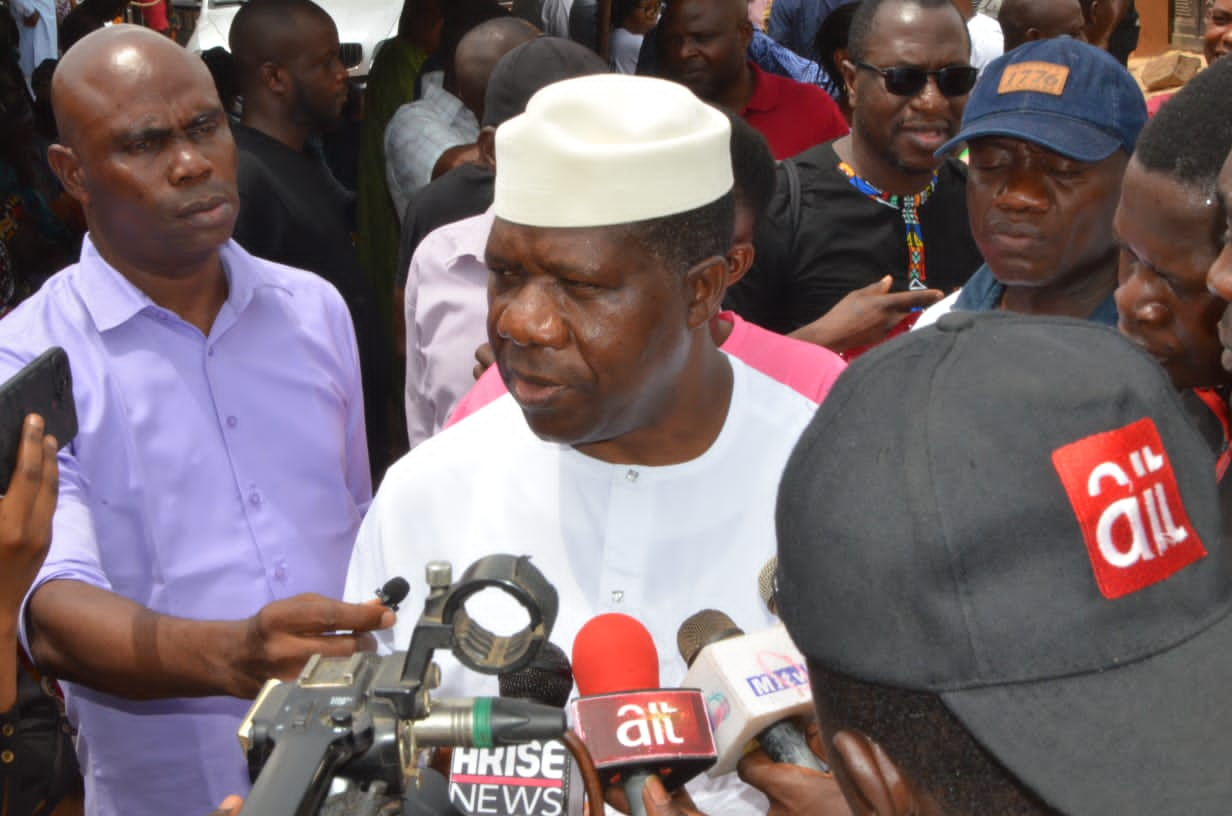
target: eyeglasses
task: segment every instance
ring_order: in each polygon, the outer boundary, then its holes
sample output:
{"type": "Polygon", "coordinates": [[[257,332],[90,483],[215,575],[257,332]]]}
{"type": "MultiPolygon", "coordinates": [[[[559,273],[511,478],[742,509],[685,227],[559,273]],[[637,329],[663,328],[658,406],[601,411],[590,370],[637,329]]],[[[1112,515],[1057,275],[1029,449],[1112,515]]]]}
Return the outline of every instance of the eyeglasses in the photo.
{"type": "Polygon", "coordinates": [[[969,93],[976,81],[979,70],[971,66],[951,66],[935,71],[928,71],[913,67],[896,67],[884,69],[862,62],[857,62],[855,67],[878,73],[883,77],[886,90],[892,94],[907,97],[914,96],[922,91],[931,77],[935,79],[939,91],[946,97],[957,97],[969,93]]]}

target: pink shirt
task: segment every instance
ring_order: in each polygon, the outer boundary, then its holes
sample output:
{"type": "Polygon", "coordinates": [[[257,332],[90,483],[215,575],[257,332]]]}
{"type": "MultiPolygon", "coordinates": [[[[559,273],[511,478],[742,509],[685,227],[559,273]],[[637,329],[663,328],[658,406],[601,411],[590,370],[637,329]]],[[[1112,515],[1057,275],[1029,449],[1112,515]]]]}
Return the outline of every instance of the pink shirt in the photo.
{"type": "MultiPolygon", "coordinates": [[[[732,324],[732,331],[720,348],[757,370],[814,401],[820,403],[846,364],[839,356],[825,348],[778,334],[746,321],[733,312],[723,311],[717,316],[720,320],[732,324]]],[[[469,391],[458,403],[446,422],[448,428],[508,392],[494,364],[489,367],[469,391]]]]}

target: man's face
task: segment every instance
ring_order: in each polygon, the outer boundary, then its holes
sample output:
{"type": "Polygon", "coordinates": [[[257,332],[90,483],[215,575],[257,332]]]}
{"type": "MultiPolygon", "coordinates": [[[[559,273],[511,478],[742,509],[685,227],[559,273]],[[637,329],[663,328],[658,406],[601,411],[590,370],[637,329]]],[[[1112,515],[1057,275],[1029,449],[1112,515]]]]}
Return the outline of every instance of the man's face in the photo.
{"type": "Polygon", "coordinates": [[[654,425],[661,418],[687,359],[689,310],[684,273],[669,268],[619,227],[555,229],[518,226],[496,218],[486,249],[489,280],[488,337],[503,380],[521,407],[532,430],[543,439],[577,446],[610,441],[654,425]]]}
{"type": "MultiPolygon", "coordinates": [[[[881,74],[846,63],[844,72],[848,83],[850,104],[853,111],[852,136],[873,156],[893,171],[911,174],[927,173],[937,166],[936,151],[957,132],[968,95],[946,97],[938,89],[935,78],[931,78],[918,93],[909,97],[889,93],[881,74]]],[[[950,7],[926,9],[906,3],[892,2],[882,6],[874,17],[863,62],[881,69],[911,67],[932,71],[969,64],[969,48],[965,27],[957,11],[950,7]]]]}
{"type": "Polygon", "coordinates": [[[732,4],[726,0],[673,0],[663,15],[658,36],[659,62],[664,76],[687,86],[700,98],[710,101],[717,100],[738,81],[746,65],[746,54],[752,31],[746,16],[733,13],[732,4]]]}
{"type": "Polygon", "coordinates": [[[968,213],[973,236],[994,276],[1003,284],[1021,286],[1051,286],[1090,273],[1112,260],[1115,248],[1112,224],[1126,158],[1120,149],[1102,162],[1088,163],[1071,159],[1029,142],[1003,137],[984,137],[971,141],[967,191],[968,213]]]}
{"type": "Polygon", "coordinates": [[[1155,357],[1167,371],[1177,389],[1219,385],[1232,380],[1219,364],[1222,350],[1216,328],[1226,303],[1206,291],[1206,274],[1220,251],[1223,219],[1219,205],[1210,196],[1177,183],[1166,174],[1147,170],[1132,159],[1126,170],[1114,225],[1120,248],[1116,297],[1120,331],[1155,357]]]}
{"type": "Polygon", "coordinates": [[[55,148],[62,156],[55,166],[66,188],[81,201],[94,242],[118,260],[152,274],[172,276],[190,271],[185,267],[209,258],[230,237],[237,212],[236,149],[210,74],[198,59],[176,53],[132,46],[119,49],[106,69],[57,101],[57,113],[67,122],[62,135],[72,149],[55,148]]]}
{"type": "MultiPolygon", "coordinates": [[[[1218,195],[1225,214],[1224,231],[1218,256],[1207,272],[1207,289],[1226,302],[1232,301],[1232,243],[1227,239],[1232,230],[1232,212],[1228,209],[1232,201],[1232,159],[1223,166],[1218,179],[1218,195]]],[[[1223,349],[1221,363],[1225,370],[1232,372],[1232,307],[1225,306],[1219,324],[1218,333],[1223,349]]]]}
{"type": "Polygon", "coordinates": [[[1232,0],[1211,0],[1206,16],[1203,37],[1205,57],[1208,63],[1228,53],[1232,48],[1232,0]]]}
{"type": "Polygon", "coordinates": [[[340,57],[340,46],[336,26],[328,17],[304,12],[297,15],[302,46],[293,58],[283,66],[291,83],[294,114],[297,120],[307,125],[314,131],[329,130],[339,122],[347,97],[347,73],[340,57]]]}

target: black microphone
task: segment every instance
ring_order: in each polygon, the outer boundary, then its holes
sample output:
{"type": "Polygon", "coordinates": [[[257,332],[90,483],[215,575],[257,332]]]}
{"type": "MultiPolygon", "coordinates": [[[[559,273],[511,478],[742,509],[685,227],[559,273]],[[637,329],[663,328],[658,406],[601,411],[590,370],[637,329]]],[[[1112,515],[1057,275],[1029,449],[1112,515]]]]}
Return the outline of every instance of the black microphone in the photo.
{"type": "MultiPolygon", "coordinates": [[[[581,788],[581,781],[568,748],[558,739],[529,742],[523,745],[488,748],[455,748],[451,756],[449,794],[452,804],[468,816],[582,816],[582,796],[573,792],[581,788]]],[[[562,649],[546,640],[535,659],[523,669],[498,675],[502,699],[526,700],[560,709],[567,703],[573,687],[572,667],[562,649]]]]}
{"type": "Polygon", "coordinates": [[[688,618],[680,627],[677,638],[679,651],[689,668],[682,685],[700,688],[707,701],[722,701],[719,706],[710,705],[711,724],[714,730],[719,760],[709,772],[712,777],[733,771],[754,736],[774,762],[791,764],[825,773],[830,770],[812,751],[804,735],[788,718],[813,712],[813,703],[804,660],[781,625],[749,636],[725,614],[716,610],[703,610],[688,618]]]}
{"type": "Polygon", "coordinates": [[[409,594],[410,587],[408,581],[400,576],[395,576],[387,581],[383,586],[375,590],[375,594],[380,603],[394,611],[398,611],[398,606],[409,594]]]}

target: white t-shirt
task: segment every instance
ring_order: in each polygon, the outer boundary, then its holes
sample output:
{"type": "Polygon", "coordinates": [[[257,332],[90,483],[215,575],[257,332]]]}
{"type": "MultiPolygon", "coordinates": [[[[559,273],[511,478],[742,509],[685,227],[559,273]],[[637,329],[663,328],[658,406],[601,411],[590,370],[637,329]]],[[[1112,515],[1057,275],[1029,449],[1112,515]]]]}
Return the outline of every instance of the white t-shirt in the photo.
{"type": "Polygon", "coordinates": [[[966,22],[972,45],[971,64],[982,72],[986,65],[1003,53],[1004,43],[1003,33],[999,23],[996,19],[983,13],[977,13],[966,22]]]}
{"type": "Polygon", "coordinates": [[[913,331],[935,323],[941,316],[954,310],[954,305],[961,292],[961,288],[925,309],[912,327],[913,331]]]}
{"type": "MultiPolygon", "coordinates": [[[[406,577],[412,588],[395,628],[378,636],[382,651],[407,648],[425,593],[423,565],[434,558],[452,561],[455,578],[480,556],[497,553],[528,554],[559,593],[559,614],[550,639],[568,653],[581,626],[597,614],[622,611],[645,623],[658,647],[661,686],[678,686],[686,670],[676,646],[676,630],[687,617],[704,608],[719,608],[747,631],[759,631],[774,623],[758,594],[757,573],[776,549],[774,515],[779,477],[796,440],[814,413],[815,403],[731,357],[733,392],[727,421],[710,449],[693,461],[662,467],[612,465],[587,456],[567,446],[541,441],[530,431],[515,400],[508,394],[420,445],[390,468],[362,525],[347,576],[345,597],[353,602],[371,599],[374,589],[396,574],[406,577]]],[[[727,814],[766,812],[763,798],[732,775],[716,786],[703,776],[688,785],[703,813],[727,814]]],[[[443,676],[439,696],[496,694],[496,680],[463,668],[450,654],[437,653],[443,676]]],[[[490,629],[513,604],[474,597],[467,609],[490,629]]]]}
{"type": "Polygon", "coordinates": [[[631,75],[636,73],[638,60],[644,37],[640,34],[635,34],[622,27],[618,27],[611,30],[609,41],[609,64],[616,73],[631,75]]]}

